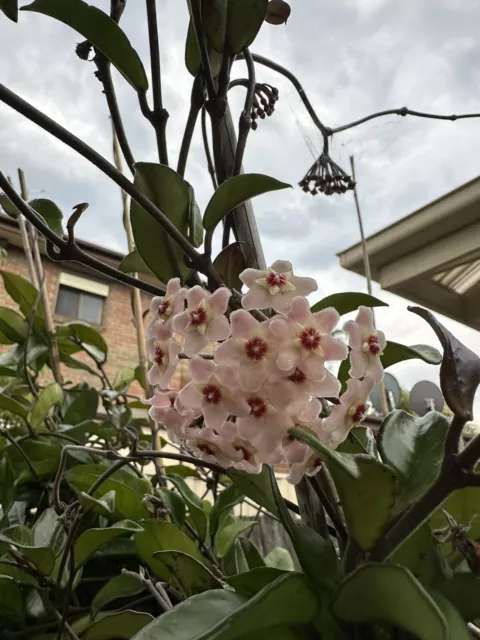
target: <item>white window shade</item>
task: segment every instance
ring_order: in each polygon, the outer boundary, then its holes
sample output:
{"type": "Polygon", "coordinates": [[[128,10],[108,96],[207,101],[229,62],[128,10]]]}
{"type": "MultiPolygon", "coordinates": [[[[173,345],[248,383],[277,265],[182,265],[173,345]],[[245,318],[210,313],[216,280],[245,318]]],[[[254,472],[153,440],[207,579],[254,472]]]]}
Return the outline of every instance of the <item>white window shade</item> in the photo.
{"type": "Polygon", "coordinates": [[[72,288],[99,296],[108,297],[109,291],[109,286],[99,282],[68,273],[62,272],[60,276],[60,284],[72,288]]]}

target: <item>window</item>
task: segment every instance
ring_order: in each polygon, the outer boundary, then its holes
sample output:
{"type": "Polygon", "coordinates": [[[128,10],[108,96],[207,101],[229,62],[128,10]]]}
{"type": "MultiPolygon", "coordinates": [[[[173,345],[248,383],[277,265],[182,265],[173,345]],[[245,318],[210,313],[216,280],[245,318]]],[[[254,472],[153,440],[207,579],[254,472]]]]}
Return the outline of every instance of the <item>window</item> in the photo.
{"type": "Polygon", "coordinates": [[[55,310],[57,314],[74,318],[91,323],[101,324],[103,307],[105,298],[103,296],[97,295],[66,286],[61,284],[59,288],[55,310]]]}

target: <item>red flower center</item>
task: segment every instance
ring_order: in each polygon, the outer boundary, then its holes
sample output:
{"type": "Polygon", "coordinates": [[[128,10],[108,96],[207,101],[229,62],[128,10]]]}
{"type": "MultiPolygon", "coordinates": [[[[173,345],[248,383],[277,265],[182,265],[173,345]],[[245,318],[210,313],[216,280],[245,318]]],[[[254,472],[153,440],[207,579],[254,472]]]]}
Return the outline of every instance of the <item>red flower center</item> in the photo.
{"type": "Polygon", "coordinates": [[[248,399],[247,402],[251,409],[251,415],[256,418],[261,418],[266,414],[267,410],[267,406],[264,400],[261,397],[255,396],[248,399]]]}
{"type": "Polygon", "coordinates": [[[245,352],[247,357],[252,360],[257,361],[263,360],[268,351],[268,345],[264,339],[258,337],[254,337],[247,341],[245,345],[245,352]]]}
{"type": "Polygon", "coordinates": [[[372,355],[378,355],[381,351],[379,344],[378,336],[372,335],[367,340],[369,351],[372,355]]]}
{"type": "Polygon", "coordinates": [[[301,332],[300,337],[300,342],[303,348],[307,350],[312,351],[316,350],[320,346],[321,340],[321,336],[319,332],[313,327],[307,327],[301,332]]]}
{"type": "Polygon", "coordinates": [[[360,404],[355,407],[355,412],[352,417],[352,419],[354,423],[362,421],[365,417],[366,412],[367,408],[365,404],[360,404]]]}
{"type": "Polygon", "coordinates": [[[204,387],[202,392],[205,400],[208,404],[212,404],[216,405],[220,402],[222,398],[222,394],[220,389],[218,386],[209,384],[204,387]]]}
{"type": "Polygon", "coordinates": [[[164,362],[165,357],[165,353],[161,347],[157,347],[155,348],[154,359],[155,363],[159,366],[160,366],[165,363],[164,362]]]}
{"type": "Polygon", "coordinates": [[[190,324],[195,327],[201,326],[201,325],[205,324],[207,316],[206,310],[200,306],[195,309],[189,312],[190,324]]]}
{"type": "Polygon", "coordinates": [[[158,308],[158,315],[160,318],[165,319],[169,317],[171,313],[171,309],[170,304],[168,300],[164,299],[160,304],[158,308]]]}
{"type": "Polygon", "coordinates": [[[266,278],[266,282],[269,287],[273,287],[275,286],[281,288],[287,283],[287,277],[285,274],[281,273],[278,274],[272,271],[267,274],[266,278]]]}
{"type": "Polygon", "coordinates": [[[306,380],[306,376],[300,369],[296,368],[294,372],[289,376],[288,375],[288,380],[289,380],[296,384],[300,384],[304,382],[306,380]]]}
{"type": "Polygon", "coordinates": [[[233,447],[236,451],[240,451],[242,453],[243,457],[244,460],[249,461],[251,458],[251,454],[245,446],[237,445],[233,447]]]}
{"type": "Polygon", "coordinates": [[[202,453],[210,455],[215,455],[216,451],[216,447],[214,447],[214,445],[207,443],[199,443],[201,444],[197,444],[197,447],[202,453]]]}

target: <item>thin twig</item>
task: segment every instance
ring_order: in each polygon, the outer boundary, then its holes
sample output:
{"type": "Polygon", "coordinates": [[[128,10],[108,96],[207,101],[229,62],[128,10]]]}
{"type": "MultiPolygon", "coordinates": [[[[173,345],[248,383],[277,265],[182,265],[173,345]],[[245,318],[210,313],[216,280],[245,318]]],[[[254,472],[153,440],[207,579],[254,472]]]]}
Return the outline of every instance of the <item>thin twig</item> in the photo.
{"type": "Polygon", "coordinates": [[[13,437],[9,434],[8,429],[0,429],[0,433],[18,452],[27,465],[31,473],[36,479],[39,483],[43,482],[36,471],[31,461],[28,456],[23,450],[13,437]]]}
{"type": "Polygon", "coordinates": [[[213,186],[215,190],[218,188],[218,182],[216,176],[215,169],[210,149],[208,137],[207,124],[207,113],[205,107],[203,107],[202,112],[201,120],[202,126],[202,135],[205,153],[209,174],[210,174],[213,186]]]}
{"type": "Polygon", "coordinates": [[[187,161],[194,132],[199,113],[203,106],[205,101],[203,86],[203,77],[199,74],[196,75],[192,88],[190,108],[180,150],[177,171],[184,178],[187,161]]]}
{"type": "Polygon", "coordinates": [[[255,95],[256,80],[255,73],[255,66],[253,58],[248,48],[244,51],[244,57],[247,65],[248,73],[248,81],[247,94],[245,100],[244,108],[240,117],[239,126],[239,132],[237,146],[235,156],[233,172],[233,177],[240,174],[248,136],[251,129],[251,112],[255,95]]]}
{"type": "Polygon", "coordinates": [[[161,78],[160,47],[159,47],[156,0],[146,0],[150,54],[152,79],[153,107],[151,122],[155,129],[159,159],[161,164],[168,165],[168,154],[166,140],[166,126],[169,115],[163,106],[161,78]]]}

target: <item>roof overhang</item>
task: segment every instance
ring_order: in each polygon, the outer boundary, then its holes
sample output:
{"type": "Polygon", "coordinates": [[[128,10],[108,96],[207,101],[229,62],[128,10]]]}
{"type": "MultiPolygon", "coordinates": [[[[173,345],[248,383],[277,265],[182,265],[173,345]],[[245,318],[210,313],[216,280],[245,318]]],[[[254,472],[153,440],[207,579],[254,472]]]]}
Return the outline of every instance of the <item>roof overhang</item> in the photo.
{"type": "MultiPolygon", "coordinates": [[[[480,331],[480,178],[476,178],[368,238],[366,242],[373,279],[384,289],[447,316],[480,331]]],[[[364,275],[363,246],[359,243],[338,254],[341,266],[360,275],[364,275]]]]}

